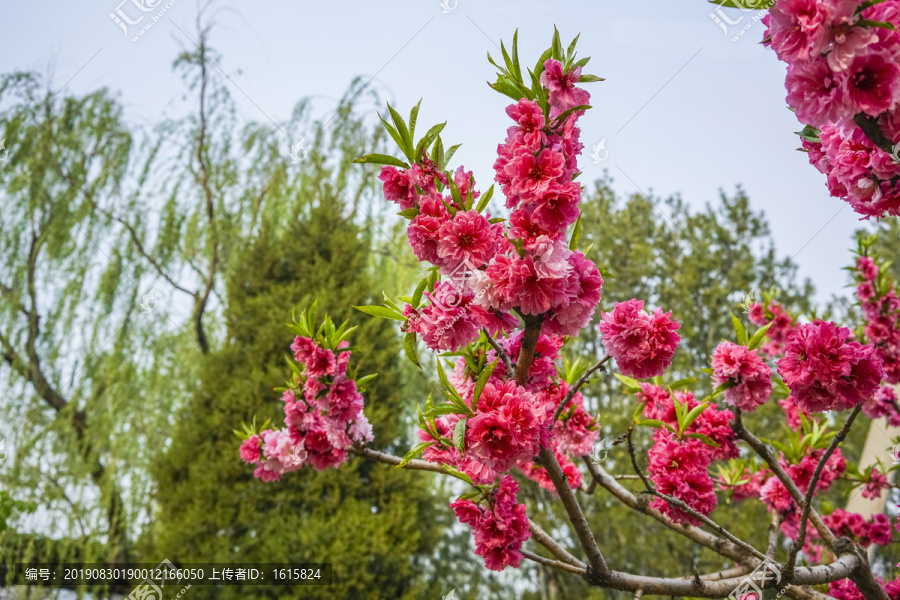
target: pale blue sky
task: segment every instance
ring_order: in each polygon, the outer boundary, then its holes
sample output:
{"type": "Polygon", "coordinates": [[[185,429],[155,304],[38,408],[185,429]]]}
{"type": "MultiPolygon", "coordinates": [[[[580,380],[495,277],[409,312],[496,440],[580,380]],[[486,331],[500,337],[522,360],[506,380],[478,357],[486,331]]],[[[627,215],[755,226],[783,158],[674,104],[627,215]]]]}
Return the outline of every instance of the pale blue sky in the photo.
{"type": "MultiPolygon", "coordinates": [[[[803,276],[813,278],[822,299],[843,289],[851,233],[859,224],[856,215],[826,192],[823,176],[809,165],[793,132],[801,129],[784,102],[784,65],[758,43],[764,28],[751,13],[725,12],[731,21],[744,18],[725,35],[710,16],[713,8],[703,0],[626,2],[602,0],[548,3],[529,0],[444,0],[453,10],[445,13],[437,0],[400,0],[385,2],[223,1],[211,42],[224,57],[221,67],[235,79],[234,95],[244,120],[286,119],[297,100],[308,95],[319,96],[317,108],[325,115],[356,75],[368,76],[404,112],[422,97],[421,125],[449,121],[443,135],[448,144],[464,143],[454,159],[473,169],[483,189],[491,182],[494,152],[509,123],[502,109],[508,101],[484,85],[494,75],[485,53],[499,54],[494,45],[518,28],[520,54],[529,66],[549,43],[554,23],[567,41],[581,31],[580,56],[593,56],[587,71],[608,80],[590,85],[593,109],[583,120],[583,181],[590,181],[608,168],[620,192],[679,193],[695,207],[718,200],[718,190],[743,185],[755,207],[767,212],[781,254],[795,255],[803,276]],[[610,157],[601,165],[592,164],[589,146],[605,138],[610,157]],[[736,42],[731,39],[745,24],[751,27],[736,42]]],[[[0,0],[0,73],[22,68],[51,73],[56,89],[66,83],[66,92],[84,92],[104,85],[119,93],[130,122],[154,124],[183,94],[182,82],[169,68],[179,48],[192,45],[184,33],[194,37],[195,0],[180,0],[136,43],[129,38],[144,22],[132,27],[127,37],[109,16],[122,0],[17,2],[0,0]]],[[[141,13],[128,0],[121,10],[135,20],[141,13]]]]}

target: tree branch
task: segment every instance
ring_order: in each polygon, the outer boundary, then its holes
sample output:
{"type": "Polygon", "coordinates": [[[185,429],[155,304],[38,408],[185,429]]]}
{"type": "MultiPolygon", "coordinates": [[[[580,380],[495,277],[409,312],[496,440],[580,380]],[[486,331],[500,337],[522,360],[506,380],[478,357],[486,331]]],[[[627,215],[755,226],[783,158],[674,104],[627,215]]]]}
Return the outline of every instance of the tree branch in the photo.
{"type": "Polygon", "coordinates": [[[599,369],[605,371],[604,364],[610,360],[611,356],[606,356],[596,364],[589,368],[575,384],[571,387],[566,395],[557,408],[553,418],[553,424],[558,419],[565,406],[572,400],[581,387],[587,383],[590,376],[599,369]]]}
{"type": "Polygon", "coordinates": [[[796,563],[797,554],[803,546],[805,541],[807,524],[817,483],[827,461],[841,442],[845,439],[854,421],[861,410],[862,405],[858,405],[851,413],[843,426],[820,458],[808,485],[802,508],[798,537],[792,544],[786,566],[786,571],[789,575],[796,563]]]}
{"type": "Polygon", "coordinates": [[[522,315],[525,325],[517,362],[515,372],[515,379],[518,384],[523,387],[526,385],[532,363],[534,359],[536,345],[539,338],[543,321],[543,315],[522,315]]]}
{"type": "Polygon", "coordinates": [[[513,365],[509,356],[503,348],[490,334],[486,329],[481,330],[485,335],[489,343],[497,353],[504,365],[505,365],[507,377],[513,374],[515,370],[513,365]]]}

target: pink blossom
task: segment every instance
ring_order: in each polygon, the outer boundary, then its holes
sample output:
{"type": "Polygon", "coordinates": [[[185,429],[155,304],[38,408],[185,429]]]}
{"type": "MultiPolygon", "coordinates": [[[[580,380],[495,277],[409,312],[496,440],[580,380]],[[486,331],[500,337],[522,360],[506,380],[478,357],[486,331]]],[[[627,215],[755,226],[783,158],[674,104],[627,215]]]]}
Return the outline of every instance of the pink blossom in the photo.
{"type": "Polygon", "coordinates": [[[712,361],[715,382],[718,386],[727,383],[736,384],[724,392],[726,401],[746,412],[751,412],[768,400],[772,390],[771,369],[759,356],[756,350],[750,350],[743,346],[729,342],[723,342],[718,345],[713,354],[712,361]]]}
{"type": "Polygon", "coordinates": [[[551,184],[537,203],[531,217],[541,228],[549,232],[552,236],[576,222],[580,213],[578,207],[581,194],[580,185],[574,182],[570,182],[563,184],[551,184]]]}
{"type": "Polygon", "coordinates": [[[862,497],[874,500],[880,498],[882,491],[889,488],[889,484],[885,475],[879,472],[877,468],[873,468],[870,476],[867,482],[864,484],[862,492],[862,497]]]}
{"type": "Polygon", "coordinates": [[[675,331],[681,326],[671,319],[671,312],[663,314],[659,307],[652,315],[643,310],[643,301],[634,299],[616,305],[611,313],[602,313],[602,320],[598,327],[607,351],[616,361],[623,374],[638,378],[645,378],[661,375],[670,364],[680,339],[675,331]]]}
{"type": "MultiPolygon", "coordinates": [[[[710,463],[709,447],[698,440],[688,438],[679,442],[670,431],[659,429],[654,436],[654,444],[648,452],[649,462],[648,473],[660,493],[671,496],[685,503],[694,510],[707,516],[718,505],[713,482],[706,470],[710,463]]],[[[700,522],[694,517],[660,498],[654,498],[650,505],[668,516],[675,522],[699,526],[700,522]]]]}
{"type": "Polygon", "coordinates": [[[505,167],[505,171],[510,178],[511,194],[523,202],[538,202],[548,191],[552,183],[563,174],[565,159],[559,152],[546,148],[536,155],[527,150],[516,154],[505,167]]]}
{"type": "Polygon", "coordinates": [[[419,260],[423,262],[428,262],[440,266],[442,262],[439,257],[438,249],[441,236],[440,232],[443,225],[449,218],[449,214],[442,202],[440,196],[423,197],[421,202],[420,213],[412,219],[407,229],[407,234],[410,245],[419,260]]]}
{"type": "Polygon", "coordinates": [[[251,436],[240,445],[240,456],[243,461],[249,463],[254,463],[259,461],[261,456],[260,445],[260,439],[258,435],[255,434],[251,436]]]}
{"type": "Polygon", "coordinates": [[[546,134],[542,131],[546,124],[544,114],[537,102],[523,98],[518,103],[510,105],[506,108],[506,113],[518,124],[511,131],[521,145],[537,152],[546,141],[546,134]]]}
{"type": "Polygon", "coordinates": [[[388,200],[397,203],[400,207],[402,211],[416,206],[419,194],[416,188],[417,178],[415,169],[401,170],[391,166],[383,166],[378,177],[383,183],[384,196],[388,200]]]}
{"type": "Polygon", "coordinates": [[[499,233],[498,228],[488,222],[488,219],[474,210],[457,212],[453,218],[444,222],[438,231],[437,246],[437,254],[449,268],[456,268],[465,263],[475,269],[485,264],[497,250],[499,233]]]}
{"type": "Polygon", "coordinates": [[[317,347],[312,352],[306,365],[307,373],[310,377],[316,378],[328,375],[335,375],[337,372],[337,365],[334,353],[330,350],[317,347]]]}
{"type": "Polygon", "coordinates": [[[785,356],[778,363],[778,371],[787,385],[801,410],[808,413],[821,412],[825,410],[844,410],[863,403],[876,392],[884,373],[881,359],[874,355],[874,348],[848,340],[851,334],[849,329],[839,327],[831,322],[818,322],[802,325],[793,331],[789,337],[785,350],[785,356]]]}
{"type": "Polygon", "coordinates": [[[291,345],[291,349],[294,353],[295,361],[305,364],[313,354],[316,346],[315,342],[311,339],[307,337],[297,336],[291,345]]]}
{"type": "Polygon", "coordinates": [[[894,107],[900,94],[900,70],[894,57],[876,52],[858,55],[848,67],[847,93],[853,112],[863,112],[872,116],[877,116],[894,107]]]}
{"type": "Polygon", "coordinates": [[[581,67],[575,67],[567,72],[563,72],[563,66],[558,60],[547,59],[544,64],[544,69],[540,77],[540,82],[549,92],[549,103],[560,112],[582,105],[587,105],[590,99],[588,92],[575,86],[581,75],[581,67]]]}
{"type": "Polygon", "coordinates": [[[873,281],[877,278],[879,270],[873,259],[865,256],[857,257],[856,268],[863,278],[868,281],[873,281]]]}
{"type": "Polygon", "coordinates": [[[789,64],[785,84],[788,92],[787,103],[796,113],[799,121],[818,127],[827,124],[833,124],[850,111],[845,88],[846,76],[832,71],[824,57],[815,60],[789,64]]]}
{"type": "Polygon", "coordinates": [[[824,4],[816,0],[783,0],[776,3],[770,10],[770,16],[768,24],[768,35],[771,39],[771,46],[781,60],[790,63],[809,60],[821,54],[830,44],[830,31],[825,25],[826,15],[824,4]]]}

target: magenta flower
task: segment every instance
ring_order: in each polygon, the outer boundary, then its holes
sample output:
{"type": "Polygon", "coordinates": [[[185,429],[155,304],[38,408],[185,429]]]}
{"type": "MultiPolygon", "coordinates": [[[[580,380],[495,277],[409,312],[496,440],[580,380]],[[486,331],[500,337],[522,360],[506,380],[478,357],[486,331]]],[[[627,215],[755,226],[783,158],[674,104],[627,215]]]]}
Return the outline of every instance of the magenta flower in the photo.
{"type": "Polygon", "coordinates": [[[716,385],[730,383],[737,384],[723,392],[726,401],[746,412],[751,412],[768,400],[772,390],[771,369],[762,359],[756,350],[750,350],[743,346],[729,342],[721,342],[713,352],[712,363],[716,385]]]}
{"type": "Polygon", "coordinates": [[[540,82],[549,92],[549,103],[559,114],[571,108],[582,105],[587,105],[590,100],[590,93],[576,86],[581,76],[581,67],[576,67],[567,72],[563,72],[563,66],[558,60],[549,59],[544,62],[544,70],[540,77],[540,82]]]}
{"type": "Polygon", "coordinates": [[[825,22],[827,16],[824,4],[818,0],[783,0],[776,3],[770,10],[768,35],[771,39],[771,46],[781,60],[790,63],[809,60],[821,54],[828,46],[831,41],[831,33],[825,22]]]}
{"type": "Polygon", "coordinates": [[[546,134],[542,131],[546,124],[544,114],[537,102],[523,98],[516,104],[509,105],[506,109],[507,113],[518,125],[510,129],[511,136],[516,139],[516,143],[535,151],[539,150],[546,141],[546,134]]]}
{"type": "Polygon", "coordinates": [[[671,318],[671,312],[663,314],[659,307],[652,315],[643,310],[644,301],[633,299],[616,305],[611,313],[602,313],[602,320],[598,327],[606,350],[614,359],[623,374],[638,378],[654,377],[662,374],[669,365],[680,341],[680,337],[675,331],[681,326],[671,318]]]}
{"type": "Polygon", "coordinates": [[[791,391],[800,409],[808,413],[822,412],[826,410],[844,410],[863,403],[874,394],[884,376],[882,360],[874,355],[874,348],[849,340],[851,332],[846,328],[840,328],[832,322],[817,322],[801,325],[790,334],[785,350],[785,356],[778,363],[778,371],[791,391]]]}
{"type": "Polygon", "coordinates": [[[836,122],[850,111],[847,95],[845,91],[846,75],[833,72],[825,59],[819,58],[808,62],[792,63],[788,65],[785,83],[788,93],[786,100],[788,105],[795,110],[798,119],[802,122],[818,127],[836,122]]]}
{"type": "Polygon", "coordinates": [[[260,439],[258,435],[255,434],[251,436],[240,445],[240,456],[243,461],[249,463],[254,463],[259,461],[261,456],[260,443],[260,439]]]}
{"type": "MultiPolygon", "coordinates": [[[[648,472],[658,491],[682,501],[699,513],[707,515],[715,509],[717,502],[713,482],[707,471],[711,458],[708,446],[696,439],[677,440],[670,431],[659,429],[654,435],[654,444],[648,452],[649,463],[648,472]]],[[[654,498],[650,505],[666,515],[677,523],[701,525],[697,519],[659,498],[654,498]]]]}
{"type": "Polygon", "coordinates": [[[526,150],[522,151],[515,155],[506,165],[504,169],[510,180],[510,188],[512,195],[522,202],[539,202],[548,191],[552,183],[564,173],[565,160],[560,152],[546,148],[536,155],[526,150]]]}
{"type": "Polygon", "coordinates": [[[491,258],[498,248],[498,241],[500,233],[497,226],[489,223],[488,219],[474,210],[457,212],[453,218],[444,222],[438,231],[437,246],[437,254],[443,260],[443,264],[450,269],[454,269],[464,264],[468,265],[472,268],[477,268],[483,265],[491,258]]]}
{"type": "Polygon", "coordinates": [[[400,170],[391,166],[383,166],[378,177],[383,183],[383,191],[386,199],[396,203],[404,210],[415,207],[419,196],[416,186],[417,181],[416,174],[412,169],[408,170],[400,170]]]}
{"type": "Polygon", "coordinates": [[[895,106],[900,92],[900,70],[893,56],[880,53],[870,53],[856,57],[847,69],[848,75],[846,84],[848,98],[852,106],[853,112],[863,112],[872,116],[877,116],[895,106]]]}

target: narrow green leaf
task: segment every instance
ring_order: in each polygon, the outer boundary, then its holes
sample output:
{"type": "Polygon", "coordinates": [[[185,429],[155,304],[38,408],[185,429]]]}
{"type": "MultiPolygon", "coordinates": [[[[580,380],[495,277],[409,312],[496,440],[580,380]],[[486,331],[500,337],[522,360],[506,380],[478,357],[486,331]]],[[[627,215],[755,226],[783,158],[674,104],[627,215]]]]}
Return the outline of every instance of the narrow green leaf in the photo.
{"type": "Polygon", "coordinates": [[[454,429],[453,438],[454,444],[461,454],[464,452],[465,444],[465,431],[467,418],[464,417],[457,423],[454,429]]]}
{"type": "Polygon", "coordinates": [[[570,239],[569,246],[569,250],[574,251],[576,250],[581,237],[582,231],[582,217],[580,214],[574,226],[574,228],[570,239]]]}
{"type": "Polygon", "coordinates": [[[382,306],[377,306],[373,305],[371,306],[356,306],[352,307],[363,313],[382,318],[406,322],[408,319],[401,314],[390,308],[382,306]]]}
{"type": "Polygon", "coordinates": [[[735,331],[737,338],[738,344],[746,346],[749,340],[744,326],[738,318],[732,313],[730,313],[732,321],[735,331]]]}
{"type": "Polygon", "coordinates": [[[406,334],[404,341],[404,350],[407,356],[418,368],[422,368],[417,355],[416,339],[416,335],[413,331],[406,334]]]}
{"type": "Polygon", "coordinates": [[[478,376],[474,390],[473,404],[472,408],[477,410],[477,404],[481,394],[488,381],[495,369],[500,359],[498,358],[484,368],[478,376]]]}
{"type": "Polygon", "coordinates": [[[478,205],[476,207],[476,211],[480,213],[486,208],[489,202],[492,197],[494,190],[494,184],[492,184],[489,189],[480,196],[478,205]]]}
{"type": "Polygon", "coordinates": [[[765,336],[772,324],[772,321],[756,331],[749,341],[748,346],[750,350],[756,349],[760,347],[765,336]]]}
{"type": "Polygon", "coordinates": [[[399,464],[394,467],[396,468],[403,468],[417,456],[423,452],[423,450],[437,442],[432,441],[427,442],[423,442],[416,445],[406,453],[399,464]]]}
{"type": "Polygon", "coordinates": [[[605,79],[594,75],[588,74],[582,74],[579,78],[579,83],[594,82],[598,82],[605,81],[605,79]]]}
{"type": "Polygon", "coordinates": [[[416,147],[416,156],[417,160],[422,155],[423,151],[427,151],[432,142],[437,139],[442,130],[444,129],[448,122],[446,122],[435,125],[426,132],[425,136],[419,141],[416,147]]]}
{"type": "Polygon", "coordinates": [[[388,165],[403,168],[409,168],[409,165],[405,162],[390,155],[378,154],[369,154],[356,159],[352,162],[356,163],[373,164],[388,165]]]}
{"type": "Polygon", "coordinates": [[[421,98],[418,103],[411,109],[409,120],[409,133],[411,144],[415,138],[414,134],[418,115],[422,101],[421,98]]]}

